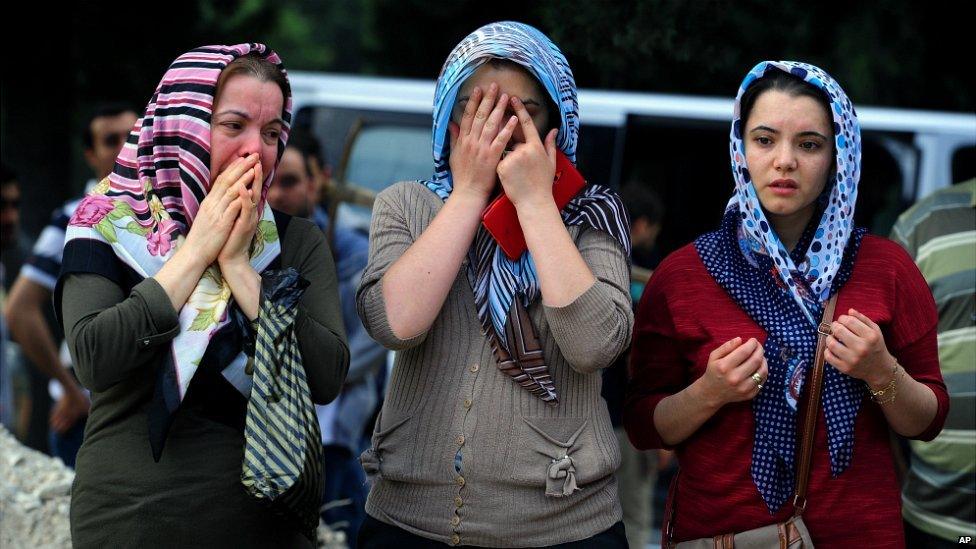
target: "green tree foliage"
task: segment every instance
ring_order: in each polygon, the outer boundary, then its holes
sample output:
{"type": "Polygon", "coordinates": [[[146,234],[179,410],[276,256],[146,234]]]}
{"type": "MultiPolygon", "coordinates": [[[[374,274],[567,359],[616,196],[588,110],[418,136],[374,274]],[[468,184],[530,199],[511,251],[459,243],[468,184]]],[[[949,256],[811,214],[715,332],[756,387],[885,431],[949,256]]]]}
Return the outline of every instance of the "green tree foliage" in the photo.
{"type": "Polygon", "coordinates": [[[976,102],[970,61],[971,19],[965,2],[920,2],[913,0],[873,0],[869,2],[814,2],[795,0],[492,0],[169,0],[163,3],[91,1],[68,3],[56,9],[39,2],[13,5],[5,14],[9,26],[44,30],[42,39],[10,43],[0,95],[3,157],[22,173],[26,201],[38,210],[25,218],[29,230],[37,230],[54,204],[77,192],[89,173],[81,160],[80,134],[86,115],[97,101],[124,101],[141,111],[169,63],[178,55],[199,45],[259,41],[268,43],[280,53],[289,69],[434,79],[450,49],[469,32],[487,22],[511,19],[533,24],[554,38],[566,53],[582,87],[731,96],[748,68],[761,59],[799,59],[821,65],[841,81],[856,104],[973,112],[976,102]]]}
{"type": "Polygon", "coordinates": [[[858,103],[955,110],[974,110],[972,78],[964,68],[970,30],[960,3],[935,4],[900,0],[846,3],[754,0],[725,1],[713,0],[554,1],[499,0],[489,3],[466,0],[209,0],[200,2],[178,2],[162,11],[156,5],[133,2],[119,6],[93,2],[76,11],[71,45],[72,77],[82,101],[102,97],[110,81],[112,93],[144,102],[169,61],[184,50],[203,44],[263,40],[279,51],[291,69],[434,78],[449,50],[470,31],[489,21],[512,19],[534,24],[553,37],[569,57],[581,86],[727,96],[733,94],[746,70],[762,59],[801,59],[821,65],[837,77],[858,103]],[[118,30],[143,28],[147,36],[121,45],[118,30]],[[103,52],[111,52],[112,62],[105,63],[103,52]]]}

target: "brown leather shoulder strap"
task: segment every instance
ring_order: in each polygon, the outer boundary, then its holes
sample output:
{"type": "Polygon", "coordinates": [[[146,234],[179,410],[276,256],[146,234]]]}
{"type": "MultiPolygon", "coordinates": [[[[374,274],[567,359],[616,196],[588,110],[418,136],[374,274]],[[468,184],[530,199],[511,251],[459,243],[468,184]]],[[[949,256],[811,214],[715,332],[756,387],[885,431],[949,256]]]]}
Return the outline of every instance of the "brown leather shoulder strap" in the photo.
{"type": "Polygon", "coordinates": [[[813,453],[813,443],[817,421],[819,416],[818,408],[820,403],[824,376],[826,341],[831,332],[830,324],[833,320],[837,297],[835,293],[828,301],[825,306],[823,317],[818,328],[818,335],[815,359],[809,382],[809,392],[803,417],[798,465],[796,472],[796,482],[793,503],[795,516],[801,515],[805,509],[807,504],[806,496],[813,453]]]}

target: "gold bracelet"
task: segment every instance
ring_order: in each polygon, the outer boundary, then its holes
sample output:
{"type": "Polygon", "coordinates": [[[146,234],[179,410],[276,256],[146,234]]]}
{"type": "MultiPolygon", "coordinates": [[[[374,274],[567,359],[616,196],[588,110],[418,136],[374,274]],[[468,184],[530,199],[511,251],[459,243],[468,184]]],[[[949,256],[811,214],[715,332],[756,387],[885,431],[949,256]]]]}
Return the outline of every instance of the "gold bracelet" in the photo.
{"type": "Polygon", "coordinates": [[[904,368],[899,372],[899,365],[896,361],[892,369],[892,376],[890,381],[884,388],[877,391],[868,386],[869,392],[871,396],[871,400],[880,405],[892,403],[895,401],[897,394],[897,382],[904,374],[904,368]]]}

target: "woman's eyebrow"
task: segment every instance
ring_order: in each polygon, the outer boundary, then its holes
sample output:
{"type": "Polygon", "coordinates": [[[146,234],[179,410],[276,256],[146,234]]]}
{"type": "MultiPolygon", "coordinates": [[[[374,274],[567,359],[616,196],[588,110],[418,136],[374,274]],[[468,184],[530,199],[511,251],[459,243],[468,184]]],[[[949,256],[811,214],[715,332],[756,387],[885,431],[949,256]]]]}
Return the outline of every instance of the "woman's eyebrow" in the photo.
{"type": "Polygon", "coordinates": [[[830,139],[829,138],[819,132],[811,130],[801,132],[797,135],[800,136],[815,136],[820,138],[826,141],[830,139]]]}
{"type": "MultiPolygon", "coordinates": [[[[800,137],[813,136],[818,137],[826,141],[830,139],[818,131],[810,130],[806,131],[800,132],[796,135],[800,137]]],[[[773,128],[764,125],[760,125],[753,128],[750,133],[759,131],[763,131],[776,134],[780,132],[773,128]]]]}
{"type": "MultiPolygon", "coordinates": [[[[222,111],[216,114],[215,117],[221,117],[225,115],[235,115],[240,117],[248,121],[251,121],[251,116],[248,114],[242,111],[231,109],[227,109],[229,110],[222,111]]],[[[272,124],[277,123],[281,125],[286,125],[282,118],[278,117],[268,122],[268,124],[272,124]]]]}
{"type": "Polygon", "coordinates": [[[216,114],[215,116],[234,115],[238,116],[247,120],[251,120],[251,116],[247,113],[239,110],[232,109],[228,109],[216,114]]]}

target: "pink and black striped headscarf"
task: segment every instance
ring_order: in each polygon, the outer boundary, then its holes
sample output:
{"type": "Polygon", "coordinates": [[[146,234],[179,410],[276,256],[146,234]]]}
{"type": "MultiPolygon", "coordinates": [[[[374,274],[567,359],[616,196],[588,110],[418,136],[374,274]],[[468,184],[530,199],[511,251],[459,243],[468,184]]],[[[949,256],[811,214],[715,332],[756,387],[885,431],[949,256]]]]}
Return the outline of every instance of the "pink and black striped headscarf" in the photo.
{"type": "MultiPolygon", "coordinates": [[[[142,278],[153,276],[174,253],[189,230],[213,179],[210,170],[211,120],[219,76],[232,61],[246,55],[257,55],[284,70],[279,56],[263,44],[252,43],[229,46],[204,46],[183,54],[170,65],[116,160],[115,170],[81,201],[67,228],[62,278],[67,273],[93,272],[113,277],[103,271],[113,255],[142,278]]],[[[172,341],[172,357],[163,390],[169,413],[176,410],[214,334],[229,322],[228,308],[233,297],[216,264],[204,273],[180,314],[180,334],[172,341]]],[[[258,209],[262,214],[255,237],[250,263],[260,273],[281,253],[272,211],[264,199],[275,172],[273,168],[266,173],[258,209]]],[[[278,144],[278,160],[285,148],[291,121],[291,96],[285,97],[281,117],[284,122],[278,144]]]]}
{"type": "MultiPolygon", "coordinates": [[[[125,201],[137,213],[136,220],[143,228],[152,228],[153,221],[145,191],[149,184],[174,223],[163,232],[175,239],[176,234],[186,234],[211,184],[210,163],[211,116],[219,75],[226,66],[237,58],[250,54],[262,57],[284,69],[279,56],[264,44],[251,43],[228,46],[206,46],[189,51],[176,59],[163,76],[145,111],[118,157],[112,174],[108,176],[109,188],[100,194],[125,201]]],[[[285,147],[291,122],[291,96],[285,98],[282,115],[285,123],[279,138],[279,159],[285,147]]],[[[261,206],[274,173],[272,169],[265,177],[261,206]]]]}

